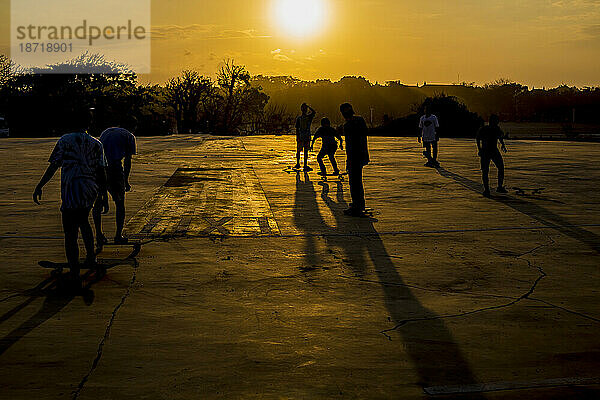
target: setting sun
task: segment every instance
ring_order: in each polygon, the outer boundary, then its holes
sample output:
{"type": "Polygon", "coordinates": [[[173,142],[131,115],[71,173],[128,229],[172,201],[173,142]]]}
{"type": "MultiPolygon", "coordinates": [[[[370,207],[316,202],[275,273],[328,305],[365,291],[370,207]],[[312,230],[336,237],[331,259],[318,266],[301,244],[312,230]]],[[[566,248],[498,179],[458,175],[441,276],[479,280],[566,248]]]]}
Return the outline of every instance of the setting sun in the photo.
{"type": "Polygon", "coordinates": [[[323,0],[276,0],[275,7],[275,16],[277,24],[288,34],[298,37],[302,37],[310,35],[316,32],[322,24],[325,11],[325,5],[323,0]]]}

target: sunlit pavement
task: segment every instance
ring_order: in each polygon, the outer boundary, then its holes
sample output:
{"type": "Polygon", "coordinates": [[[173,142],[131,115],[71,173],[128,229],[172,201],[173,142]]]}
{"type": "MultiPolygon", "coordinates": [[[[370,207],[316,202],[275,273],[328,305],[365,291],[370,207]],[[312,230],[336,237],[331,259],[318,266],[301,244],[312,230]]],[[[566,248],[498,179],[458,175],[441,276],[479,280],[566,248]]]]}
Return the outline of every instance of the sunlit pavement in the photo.
{"type": "MultiPolygon", "coordinates": [[[[71,295],[58,287],[49,270],[38,267],[39,260],[64,261],[60,220],[58,175],[45,187],[42,206],[33,205],[30,194],[43,172],[55,139],[1,139],[0,148],[3,176],[0,187],[0,399],[80,399],[333,398],[525,398],[530,399],[597,398],[600,388],[600,294],[600,192],[599,144],[510,141],[506,157],[508,194],[483,199],[474,141],[444,139],[440,146],[441,169],[426,168],[416,139],[370,138],[372,164],[365,168],[366,205],[373,208],[373,218],[346,218],[342,212],[350,201],[346,180],[319,180],[314,152],[311,174],[285,172],[295,161],[293,136],[229,138],[175,136],[166,138],[139,138],[128,198],[127,234],[145,243],[135,260],[127,260],[129,247],[106,248],[99,259],[122,260],[84,293],[71,295]],[[517,195],[515,187],[529,189],[517,195]]],[[[114,228],[112,209],[104,229],[109,236],[114,228]]],[[[338,162],[344,166],[343,152],[338,152],[338,162]]]]}

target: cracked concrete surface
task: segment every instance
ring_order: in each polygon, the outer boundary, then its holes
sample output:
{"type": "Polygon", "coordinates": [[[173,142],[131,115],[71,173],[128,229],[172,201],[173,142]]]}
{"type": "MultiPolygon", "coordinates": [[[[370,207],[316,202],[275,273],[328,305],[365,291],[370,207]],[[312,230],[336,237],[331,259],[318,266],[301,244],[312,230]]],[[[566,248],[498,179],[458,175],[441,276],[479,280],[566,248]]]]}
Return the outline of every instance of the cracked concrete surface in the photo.
{"type": "MultiPolygon", "coordinates": [[[[539,282],[547,275],[541,267],[535,267],[529,259],[524,259],[525,255],[532,254],[539,249],[549,245],[549,244],[541,244],[543,245],[538,245],[529,250],[528,250],[521,254],[515,255],[515,259],[521,259],[523,258],[527,263],[528,267],[535,268],[539,271],[539,275],[533,282],[531,286],[527,292],[519,296],[504,304],[495,305],[476,309],[456,314],[442,315],[431,317],[425,317],[401,320],[397,325],[392,328],[386,329],[380,332],[390,340],[393,338],[386,333],[394,331],[409,323],[425,321],[436,319],[443,319],[463,317],[479,313],[496,310],[507,307],[513,306],[523,300],[530,299],[530,297],[534,292],[539,282]]],[[[593,317],[583,316],[589,319],[595,320],[593,317]]],[[[552,245],[555,241],[550,238],[552,245]]],[[[565,311],[569,310],[563,309],[565,311]]]]}
{"type": "MultiPolygon", "coordinates": [[[[220,138],[179,136],[165,138],[140,138],[132,176],[133,192],[128,195],[128,232],[147,240],[134,263],[112,267],[103,279],[91,285],[89,298],[60,295],[39,259],[63,261],[57,178],[47,185],[41,208],[30,201],[30,191],[43,171],[53,139],[3,139],[0,143],[5,172],[0,189],[0,266],[0,398],[157,399],[223,398],[429,398],[433,393],[456,398],[554,399],[598,397],[600,372],[599,303],[600,195],[595,188],[600,169],[587,161],[600,155],[600,146],[574,143],[510,142],[507,160],[508,187],[545,186],[543,194],[482,199],[473,142],[445,139],[440,147],[441,170],[425,169],[417,144],[407,139],[373,138],[369,141],[374,163],[365,169],[367,203],[377,211],[373,219],[352,219],[341,214],[350,199],[346,182],[322,181],[314,174],[288,174],[282,171],[294,161],[294,143],[291,137],[220,138]]],[[[128,248],[105,249],[101,259],[126,258],[128,248]]],[[[105,230],[115,229],[110,217],[105,230]]]]}
{"type": "Polygon", "coordinates": [[[137,269],[139,265],[135,259],[134,260],[132,276],[128,286],[120,301],[112,312],[104,333],[98,346],[97,353],[87,374],[82,379],[78,385],[76,390],[72,393],[72,398],[75,400],[79,398],[86,383],[99,364],[102,356],[104,346],[110,335],[111,329],[115,321],[119,309],[124,305],[126,300],[130,296],[132,287],[135,284],[137,269]]]}

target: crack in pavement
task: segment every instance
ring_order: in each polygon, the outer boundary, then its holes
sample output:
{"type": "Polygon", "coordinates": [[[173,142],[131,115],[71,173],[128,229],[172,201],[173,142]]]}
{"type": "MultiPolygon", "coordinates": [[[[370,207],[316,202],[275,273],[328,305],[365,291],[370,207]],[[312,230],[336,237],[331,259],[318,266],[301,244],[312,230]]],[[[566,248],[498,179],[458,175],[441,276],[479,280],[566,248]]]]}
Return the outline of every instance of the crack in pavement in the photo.
{"type": "Polygon", "coordinates": [[[110,332],[116,318],[117,313],[124,304],[127,298],[130,296],[131,290],[136,280],[137,271],[139,264],[134,258],[134,260],[132,277],[126,291],[117,305],[112,312],[111,316],[105,330],[105,332],[98,346],[96,356],[89,371],[81,380],[76,390],[72,392],[72,399],[74,400],[78,399],[86,383],[99,364],[103,351],[104,346],[110,334],[110,332]]]}
{"type": "MultiPolygon", "coordinates": [[[[547,305],[561,310],[581,317],[587,319],[597,322],[600,322],[600,319],[590,316],[586,314],[569,309],[552,303],[542,299],[530,297],[531,294],[534,294],[532,290],[527,296],[528,300],[542,303],[547,305]]],[[[522,254],[516,257],[517,258],[521,257],[528,254],[532,253],[544,245],[540,245],[540,246],[522,254]]],[[[554,239],[552,239],[547,233],[546,235],[551,242],[549,245],[552,245],[556,243],[554,239]]],[[[535,267],[542,273],[547,276],[541,268],[542,267],[535,267]]],[[[528,259],[526,261],[532,266],[528,259]]]]}
{"type": "Polygon", "coordinates": [[[548,305],[548,306],[556,308],[571,314],[579,316],[583,318],[591,320],[596,322],[600,322],[600,319],[593,317],[583,313],[572,310],[569,309],[549,302],[538,298],[528,297],[528,301],[529,300],[542,303],[548,305]]]}
{"type": "Polygon", "coordinates": [[[522,259],[526,261],[529,267],[538,269],[539,274],[527,292],[521,295],[510,302],[498,305],[485,307],[461,313],[442,315],[431,317],[425,317],[405,319],[397,323],[394,327],[380,331],[390,342],[392,338],[388,333],[396,330],[409,323],[436,320],[455,318],[467,316],[488,311],[510,307],[524,300],[531,299],[528,297],[533,294],[539,282],[548,275],[538,266],[534,266],[530,260],[522,257],[533,253],[541,248],[555,244],[555,240],[548,236],[547,236],[550,241],[544,244],[538,245],[531,249],[521,254],[514,256],[515,259],[522,259]]]}

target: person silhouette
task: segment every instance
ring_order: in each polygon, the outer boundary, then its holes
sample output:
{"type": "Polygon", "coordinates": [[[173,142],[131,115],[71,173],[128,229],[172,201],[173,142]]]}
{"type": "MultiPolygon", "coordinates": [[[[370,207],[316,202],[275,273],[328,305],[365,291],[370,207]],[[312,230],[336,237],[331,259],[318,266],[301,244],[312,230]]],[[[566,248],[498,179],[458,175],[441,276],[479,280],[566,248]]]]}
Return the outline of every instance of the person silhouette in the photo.
{"type": "MultiPolygon", "coordinates": [[[[137,124],[137,120],[133,117],[126,117],[120,127],[115,127],[109,128],[102,132],[99,139],[102,142],[107,162],[106,172],[107,180],[107,189],[111,196],[115,204],[116,212],[116,233],[114,239],[115,244],[125,244],[129,241],[122,234],[125,217],[125,193],[130,191],[129,177],[131,169],[131,165],[132,155],[136,154],[136,140],[134,134],[137,124]]],[[[108,242],[102,230],[102,215],[103,207],[100,196],[95,204],[92,212],[96,231],[96,236],[97,248],[100,249],[108,242]]]]}
{"type": "Polygon", "coordinates": [[[332,128],[329,118],[324,117],[321,121],[321,125],[316,131],[310,146],[311,151],[317,138],[321,138],[322,144],[321,148],[317,156],[317,162],[319,163],[320,169],[319,175],[326,176],[326,168],[323,159],[327,155],[332,165],[334,175],[339,175],[339,169],[335,157],[335,153],[337,150],[338,146],[336,138],[340,141],[340,149],[343,149],[343,140],[341,134],[336,131],[336,129],[332,128]]]}
{"type": "Polygon", "coordinates": [[[363,182],[363,167],[369,163],[369,157],[367,137],[368,129],[365,120],[360,116],[355,115],[352,105],[348,103],[340,104],[340,112],[346,121],[343,127],[346,144],[346,150],[347,160],[346,164],[352,202],[347,210],[343,213],[351,216],[364,216],[365,210],[365,202],[363,182]]]}
{"type": "Polygon", "coordinates": [[[81,286],[78,239],[79,230],[81,232],[86,251],[86,265],[95,266],[96,261],[93,232],[89,222],[89,213],[98,195],[100,195],[100,204],[104,211],[108,209],[107,197],[103,194],[106,190],[106,182],[105,169],[106,163],[102,143],[97,139],[88,134],[87,130],[91,122],[91,113],[88,111],[76,112],[68,119],[72,125],[73,133],[64,134],[57,142],[48,160],[50,164],[33,192],[33,201],[39,205],[44,185],[49,182],[59,168],[61,169],[61,203],[62,222],[65,239],[64,245],[72,282],[76,286],[81,286]]]}
{"type": "Polygon", "coordinates": [[[438,149],[438,143],[439,137],[436,129],[439,128],[439,123],[437,117],[430,112],[430,107],[427,103],[424,108],[424,114],[420,118],[418,127],[422,130],[418,138],[419,143],[422,141],[424,149],[423,154],[428,160],[425,166],[432,167],[440,166],[437,161],[438,149]]]}
{"type": "Polygon", "coordinates": [[[488,125],[480,128],[476,137],[478,152],[481,164],[482,178],[484,189],[483,196],[490,197],[489,180],[489,171],[490,161],[493,161],[497,168],[498,172],[498,186],[496,190],[499,193],[508,193],[503,185],[504,181],[504,164],[502,156],[497,146],[497,142],[500,141],[502,151],[506,153],[507,149],[503,140],[504,133],[499,126],[499,117],[494,114],[490,115],[488,125]]]}
{"type": "Polygon", "coordinates": [[[300,169],[300,155],[303,150],[304,152],[304,171],[313,171],[308,165],[308,154],[310,146],[311,132],[311,125],[316,113],[314,109],[305,103],[302,103],[301,108],[301,115],[296,118],[295,126],[296,130],[296,139],[297,143],[296,158],[297,162],[294,168],[296,169],[300,169]]]}

